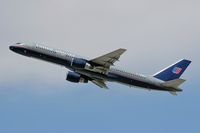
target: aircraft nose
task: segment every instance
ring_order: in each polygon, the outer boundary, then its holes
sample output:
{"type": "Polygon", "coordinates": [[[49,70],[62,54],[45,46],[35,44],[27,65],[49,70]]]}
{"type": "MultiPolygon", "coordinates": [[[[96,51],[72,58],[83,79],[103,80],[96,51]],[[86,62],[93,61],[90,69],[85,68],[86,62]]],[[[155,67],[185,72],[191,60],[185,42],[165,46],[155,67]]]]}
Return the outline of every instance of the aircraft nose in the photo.
{"type": "Polygon", "coordinates": [[[20,46],[14,45],[13,45],[9,46],[9,48],[10,50],[15,52],[18,48],[20,46]]]}
{"type": "Polygon", "coordinates": [[[10,46],[9,47],[10,50],[13,51],[14,51],[20,47],[21,47],[21,43],[18,43],[14,44],[10,46]]]}
{"type": "Polygon", "coordinates": [[[9,49],[13,51],[14,50],[14,46],[9,46],[9,49]]]}

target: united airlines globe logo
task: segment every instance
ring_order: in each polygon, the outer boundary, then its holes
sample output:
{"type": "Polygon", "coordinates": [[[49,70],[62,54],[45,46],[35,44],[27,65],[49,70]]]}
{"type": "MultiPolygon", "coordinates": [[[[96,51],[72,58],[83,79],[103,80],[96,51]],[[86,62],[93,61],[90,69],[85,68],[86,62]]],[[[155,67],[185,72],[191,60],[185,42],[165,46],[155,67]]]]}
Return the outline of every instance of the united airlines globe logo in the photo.
{"type": "Polygon", "coordinates": [[[182,70],[182,68],[178,67],[176,67],[171,71],[175,74],[179,74],[182,70]]]}

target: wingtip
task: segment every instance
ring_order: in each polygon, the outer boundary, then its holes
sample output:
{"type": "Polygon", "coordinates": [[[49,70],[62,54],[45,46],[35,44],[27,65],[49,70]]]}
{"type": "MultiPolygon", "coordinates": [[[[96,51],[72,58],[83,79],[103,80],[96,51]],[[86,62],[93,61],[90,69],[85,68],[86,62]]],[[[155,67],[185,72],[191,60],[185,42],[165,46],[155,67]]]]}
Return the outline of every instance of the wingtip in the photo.
{"type": "Polygon", "coordinates": [[[174,91],[169,91],[170,94],[174,96],[177,96],[177,93],[174,91]]]}
{"type": "Polygon", "coordinates": [[[120,50],[126,51],[128,50],[124,48],[120,48],[120,50]]]}

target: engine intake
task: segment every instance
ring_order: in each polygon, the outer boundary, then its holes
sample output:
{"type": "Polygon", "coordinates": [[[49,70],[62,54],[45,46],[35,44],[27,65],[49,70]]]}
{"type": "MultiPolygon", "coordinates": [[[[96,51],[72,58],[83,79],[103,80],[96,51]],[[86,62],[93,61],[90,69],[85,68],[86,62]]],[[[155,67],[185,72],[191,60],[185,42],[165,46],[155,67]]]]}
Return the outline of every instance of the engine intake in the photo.
{"type": "Polygon", "coordinates": [[[86,79],[82,77],[81,76],[81,75],[75,72],[68,72],[66,78],[66,80],[71,81],[69,82],[80,83],[78,82],[84,83],[88,83],[88,79],[86,79]]]}

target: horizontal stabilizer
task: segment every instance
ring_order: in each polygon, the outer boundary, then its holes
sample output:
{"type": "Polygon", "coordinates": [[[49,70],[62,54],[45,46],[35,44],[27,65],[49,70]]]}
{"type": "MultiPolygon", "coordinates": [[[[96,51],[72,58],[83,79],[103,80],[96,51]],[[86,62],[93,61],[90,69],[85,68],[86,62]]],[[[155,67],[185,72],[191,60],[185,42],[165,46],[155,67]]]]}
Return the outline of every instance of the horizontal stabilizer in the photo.
{"type": "Polygon", "coordinates": [[[186,81],[187,80],[181,79],[174,79],[176,80],[172,80],[164,82],[162,85],[166,87],[171,87],[176,88],[186,81]]]}

